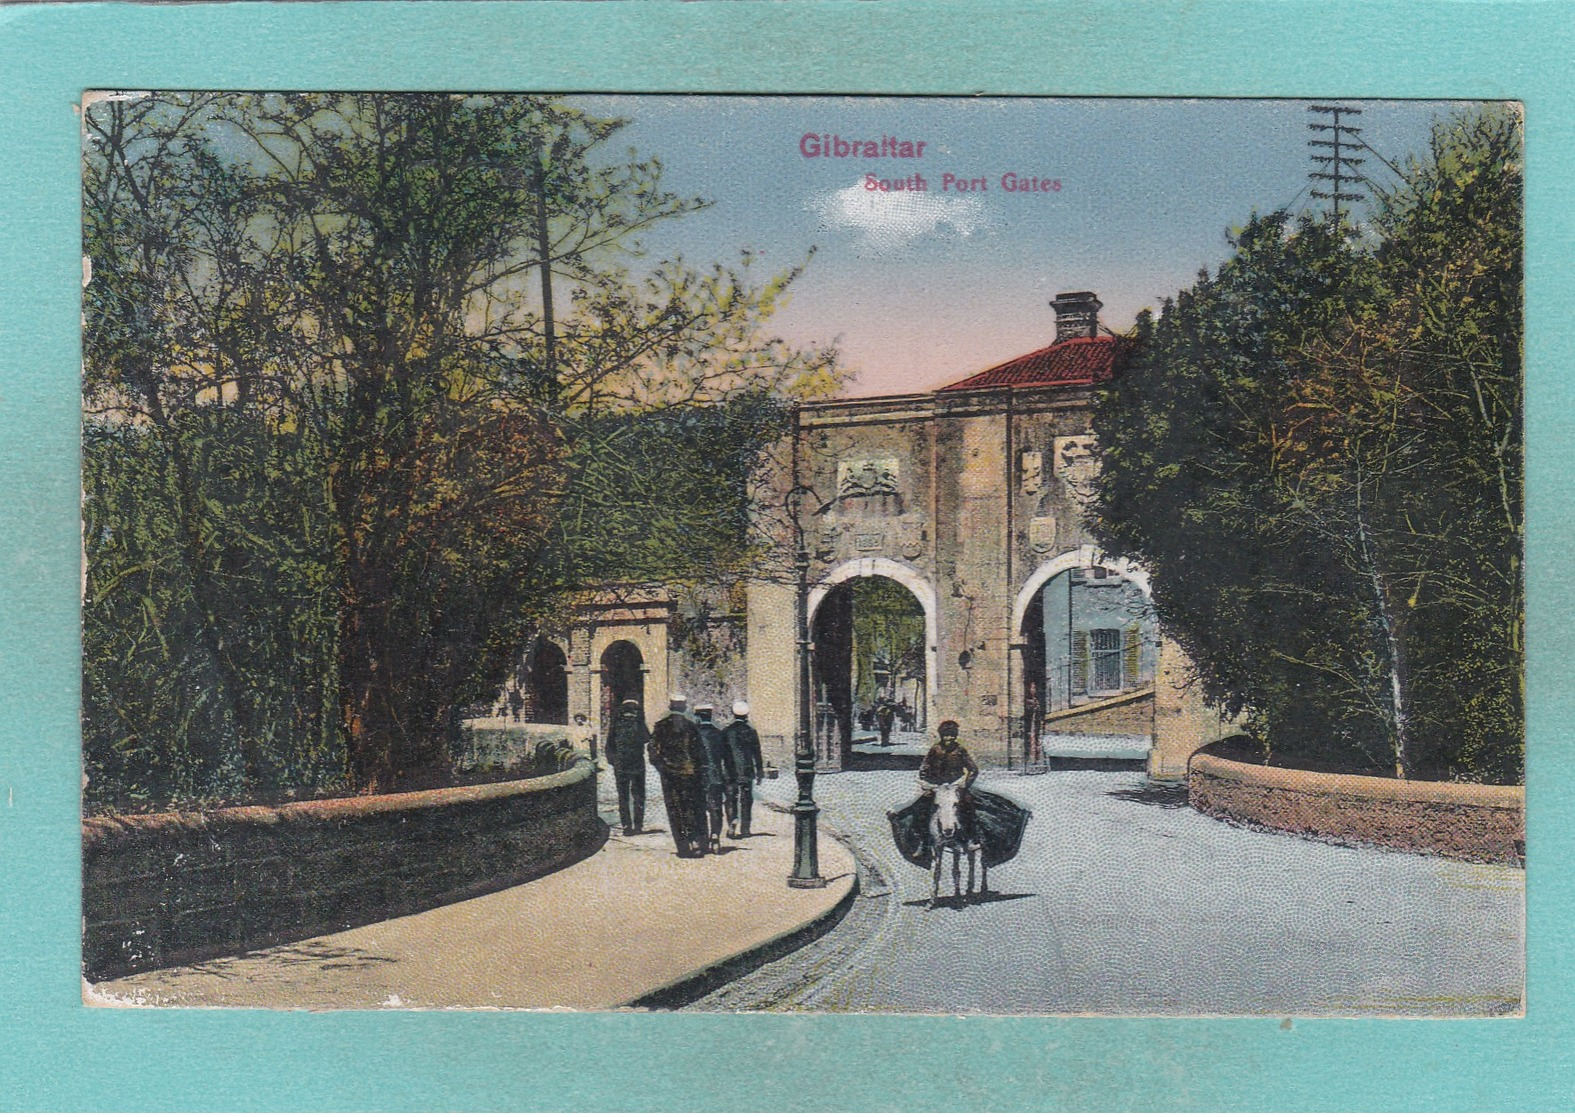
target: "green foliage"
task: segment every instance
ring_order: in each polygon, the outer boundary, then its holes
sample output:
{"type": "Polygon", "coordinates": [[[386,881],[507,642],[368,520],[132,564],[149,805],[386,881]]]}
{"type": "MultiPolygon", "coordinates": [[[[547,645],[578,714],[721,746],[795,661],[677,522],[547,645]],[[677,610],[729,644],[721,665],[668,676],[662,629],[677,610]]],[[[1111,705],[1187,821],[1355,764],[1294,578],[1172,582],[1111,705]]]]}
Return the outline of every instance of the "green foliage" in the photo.
{"type": "Polygon", "coordinates": [[[346,760],[339,734],[333,653],[336,629],[335,568],[326,515],[326,487],[297,438],[267,430],[243,411],[212,409],[185,414],[167,431],[91,422],[84,432],[84,535],[88,560],[83,614],[84,656],[83,726],[89,802],[127,807],[224,800],[307,787],[343,786],[346,760]],[[188,490],[179,481],[181,459],[198,464],[199,482],[188,490]],[[194,538],[184,538],[183,524],[194,525],[194,538]]]}
{"type": "Polygon", "coordinates": [[[877,699],[877,690],[874,670],[877,660],[884,662],[891,675],[893,685],[904,679],[925,677],[925,614],[910,591],[893,580],[881,576],[854,579],[849,585],[853,600],[852,648],[857,689],[853,699],[861,705],[870,705],[877,699]]]}
{"type": "Polygon", "coordinates": [[[582,416],[568,422],[574,436],[565,496],[555,528],[551,558],[559,584],[566,587],[610,581],[657,580],[676,577],[691,581],[718,580],[745,567],[756,554],[750,484],[765,448],[785,435],[789,413],[780,399],[753,391],[736,396],[715,407],[675,407],[643,412],[582,416]]]}
{"type": "Polygon", "coordinates": [[[835,351],[802,353],[759,331],[798,270],[756,282],[744,266],[696,272],[676,260],[654,264],[640,281],[626,271],[644,229],[704,205],[662,190],[659,162],[603,155],[623,122],[597,119],[555,99],[411,94],[137,94],[94,102],[85,112],[85,502],[88,591],[84,612],[85,749],[92,801],[266,798],[293,786],[387,788],[447,765],[460,709],[492,688],[533,624],[582,580],[709,576],[748,557],[747,490],[765,443],[782,429],[774,392],[817,393],[836,385],[835,351]]]}
{"type": "Polygon", "coordinates": [[[1493,111],[1439,125],[1432,153],[1379,208],[1376,244],[1363,244],[1341,223],[1256,217],[1234,237],[1235,253],[1214,278],[1206,276],[1139,326],[1135,359],[1100,402],[1096,419],[1104,460],[1094,528],[1103,547],[1143,561],[1154,577],[1154,601],[1169,632],[1191,656],[1208,698],[1239,714],[1279,753],[1416,777],[1515,780],[1521,771],[1521,319],[1519,130],[1511,114],[1493,111]]]}

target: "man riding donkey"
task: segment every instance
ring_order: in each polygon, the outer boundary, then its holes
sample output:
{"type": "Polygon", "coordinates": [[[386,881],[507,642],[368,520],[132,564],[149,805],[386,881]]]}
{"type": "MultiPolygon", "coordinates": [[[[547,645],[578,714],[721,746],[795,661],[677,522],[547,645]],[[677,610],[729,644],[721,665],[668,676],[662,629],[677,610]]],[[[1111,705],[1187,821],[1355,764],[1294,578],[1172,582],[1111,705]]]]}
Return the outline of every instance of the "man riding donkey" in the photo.
{"type": "Polygon", "coordinates": [[[957,783],[959,792],[957,806],[960,827],[967,842],[976,845],[978,841],[976,802],[970,788],[979,775],[978,765],[958,739],[959,727],[957,721],[947,720],[941,723],[939,730],[940,740],[930,748],[920,767],[919,778],[921,785],[931,785],[921,795],[933,804],[935,796],[934,786],[957,783]]]}
{"type": "Polygon", "coordinates": [[[895,843],[904,860],[931,872],[930,907],[938,903],[944,854],[951,853],[954,895],[965,904],[974,894],[975,865],[982,867],[979,896],[989,894],[988,870],[1016,857],[1031,813],[1001,794],[971,790],[981,770],[958,738],[958,722],[947,720],[940,725],[940,739],[927,753],[919,770],[920,796],[905,807],[887,812],[895,843]],[[968,888],[965,894],[961,886],[961,861],[968,863],[968,888]]]}

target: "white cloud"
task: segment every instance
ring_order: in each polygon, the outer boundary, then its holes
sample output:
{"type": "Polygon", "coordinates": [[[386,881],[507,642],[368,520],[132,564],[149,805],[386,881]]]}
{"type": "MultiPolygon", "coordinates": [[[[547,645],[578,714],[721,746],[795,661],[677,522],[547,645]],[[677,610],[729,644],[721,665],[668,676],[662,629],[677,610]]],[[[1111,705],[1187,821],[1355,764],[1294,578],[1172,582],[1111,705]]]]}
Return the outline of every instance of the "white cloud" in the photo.
{"type": "Polygon", "coordinates": [[[867,190],[862,179],[851,186],[812,197],[807,207],[817,212],[824,228],[852,228],[862,233],[861,249],[877,254],[900,249],[919,238],[933,236],[945,239],[969,236],[987,229],[991,222],[983,200],[975,197],[943,195],[935,192],[867,190]]]}

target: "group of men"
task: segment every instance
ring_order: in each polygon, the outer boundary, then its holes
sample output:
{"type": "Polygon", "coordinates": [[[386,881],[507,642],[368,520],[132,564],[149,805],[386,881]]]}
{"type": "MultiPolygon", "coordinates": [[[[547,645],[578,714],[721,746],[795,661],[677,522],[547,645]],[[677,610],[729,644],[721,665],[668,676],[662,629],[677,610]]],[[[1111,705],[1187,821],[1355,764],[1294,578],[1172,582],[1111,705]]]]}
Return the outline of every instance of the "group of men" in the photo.
{"type": "Polygon", "coordinates": [[[713,706],[698,702],[690,715],[686,696],[674,694],[667,714],[648,730],[636,700],[625,700],[607,736],[606,756],[614,772],[621,824],[626,835],[639,834],[644,828],[646,751],[661,780],[665,806],[678,857],[697,857],[720,851],[724,817],[729,839],[750,836],[754,786],[765,774],[758,733],[748,721],[749,706],[741,701],[733,704],[733,720],[724,730],[712,722],[713,706]]]}

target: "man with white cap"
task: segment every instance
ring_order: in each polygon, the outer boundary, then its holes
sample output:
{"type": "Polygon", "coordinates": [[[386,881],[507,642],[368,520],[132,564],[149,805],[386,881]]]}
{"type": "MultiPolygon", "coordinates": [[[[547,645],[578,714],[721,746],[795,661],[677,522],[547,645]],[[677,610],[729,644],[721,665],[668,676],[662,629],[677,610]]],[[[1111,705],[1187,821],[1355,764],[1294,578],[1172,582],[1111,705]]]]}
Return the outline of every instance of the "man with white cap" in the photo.
{"type": "Polygon", "coordinates": [[[765,773],[758,733],[748,721],[749,705],[741,700],[732,704],[733,720],[723,734],[727,764],[726,812],[729,838],[750,837],[753,799],[753,785],[760,782],[765,773]]]}
{"type": "Polygon", "coordinates": [[[704,841],[707,852],[720,852],[727,782],[727,771],[730,766],[730,757],[724,742],[722,730],[712,722],[714,707],[710,702],[695,703],[694,709],[701,746],[701,778],[704,800],[705,828],[704,841]]]}
{"type": "Polygon", "coordinates": [[[701,745],[696,725],[686,714],[687,698],[681,694],[671,696],[669,713],[653,725],[649,747],[649,759],[659,772],[668,820],[678,856],[688,858],[702,856],[705,851],[705,826],[701,780],[701,745]]]}

